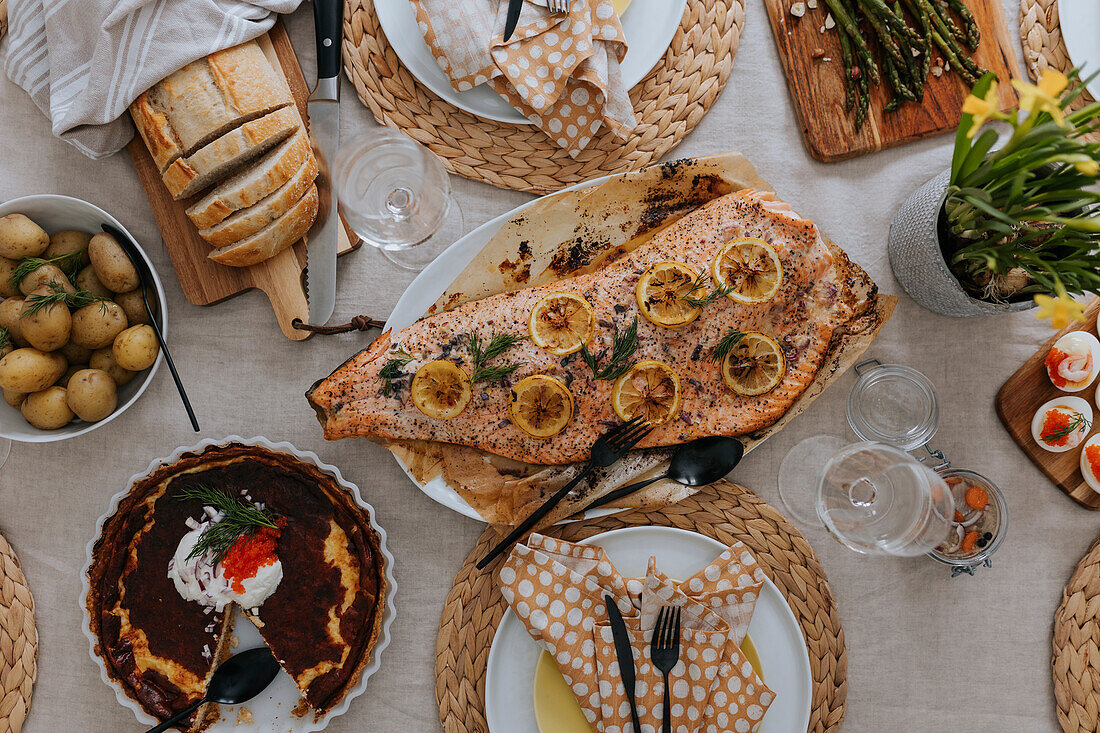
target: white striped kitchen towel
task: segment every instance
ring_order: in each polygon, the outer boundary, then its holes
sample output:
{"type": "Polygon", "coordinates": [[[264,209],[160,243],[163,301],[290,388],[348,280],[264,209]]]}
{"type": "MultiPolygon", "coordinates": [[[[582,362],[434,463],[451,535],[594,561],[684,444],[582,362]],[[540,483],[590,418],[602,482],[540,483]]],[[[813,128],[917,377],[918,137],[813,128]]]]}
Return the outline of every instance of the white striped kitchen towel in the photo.
{"type": "Polygon", "coordinates": [[[302,0],[8,0],[9,30],[4,66],[7,76],[29,93],[37,106],[51,119],[53,133],[94,159],[108,156],[125,146],[135,133],[126,108],[145,89],[194,60],[261,35],[273,25],[276,13],[291,13],[302,0]]]}

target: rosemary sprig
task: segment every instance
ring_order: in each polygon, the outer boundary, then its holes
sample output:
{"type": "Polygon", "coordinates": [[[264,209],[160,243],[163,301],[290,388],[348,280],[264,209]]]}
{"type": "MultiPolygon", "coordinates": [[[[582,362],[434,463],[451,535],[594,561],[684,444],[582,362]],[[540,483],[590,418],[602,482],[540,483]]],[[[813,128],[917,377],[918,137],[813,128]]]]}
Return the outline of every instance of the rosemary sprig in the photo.
{"type": "Polygon", "coordinates": [[[1075,413],[1066,426],[1049,434],[1041,435],[1042,440],[1050,445],[1055,445],[1061,440],[1067,437],[1083,427],[1086,432],[1091,428],[1091,423],[1082,413],[1075,413]]]}
{"type": "Polygon", "coordinates": [[[74,280],[82,267],[85,250],[78,250],[70,253],[51,258],[40,258],[34,257],[24,258],[9,276],[9,282],[13,287],[18,288],[24,278],[43,265],[50,264],[56,265],[70,280],[74,280]]]}
{"type": "Polygon", "coordinates": [[[500,365],[492,367],[486,367],[487,363],[522,341],[524,337],[512,334],[495,334],[486,345],[476,333],[471,333],[466,341],[473,361],[473,371],[470,382],[475,383],[481,381],[492,382],[501,382],[519,368],[519,364],[500,365]]]}
{"type": "Polygon", "coordinates": [[[53,291],[47,294],[33,293],[26,298],[23,311],[20,317],[25,318],[32,316],[48,306],[59,303],[64,304],[70,308],[78,309],[97,302],[103,304],[107,299],[84,290],[78,290],[72,293],[65,291],[61,285],[51,281],[48,287],[53,291]]]}
{"type": "Polygon", "coordinates": [[[215,564],[221,561],[241,536],[250,537],[261,527],[279,529],[278,525],[270,513],[231,495],[225,489],[217,489],[202,485],[180,489],[173,497],[180,501],[197,500],[205,506],[211,506],[223,515],[221,521],[209,525],[199,538],[187,559],[199,557],[208,552],[213,555],[215,564]]]}
{"type": "Polygon", "coordinates": [[[720,286],[716,284],[710,292],[702,297],[693,297],[689,294],[706,287],[711,278],[705,274],[700,274],[693,283],[691,288],[686,296],[681,296],[680,300],[686,302],[695,307],[703,308],[720,299],[728,295],[734,289],[732,285],[728,285],[720,286]]]}
{"type": "Polygon", "coordinates": [[[628,371],[636,362],[631,358],[638,349],[638,320],[636,316],[629,327],[621,333],[616,325],[615,329],[610,359],[607,364],[601,367],[597,358],[590,353],[586,346],[581,347],[580,354],[591,370],[595,379],[606,381],[612,381],[617,379],[628,371]]]}
{"type": "Polygon", "coordinates": [[[393,381],[402,378],[406,376],[403,371],[404,368],[413,358],[404,351],[396,352],[401,355],[390,359],[385,363],[379,372],[379,377],[384,379],[383,394],[388,397],[393,393],[393,381]]]}
{"type": "Polygon", "coordinates": [[[738,345],[745,334],[735,329],[730,329],[714,347],[710,354],[710,359],[714,362],[722,362],[733,350],[738,345]]]}

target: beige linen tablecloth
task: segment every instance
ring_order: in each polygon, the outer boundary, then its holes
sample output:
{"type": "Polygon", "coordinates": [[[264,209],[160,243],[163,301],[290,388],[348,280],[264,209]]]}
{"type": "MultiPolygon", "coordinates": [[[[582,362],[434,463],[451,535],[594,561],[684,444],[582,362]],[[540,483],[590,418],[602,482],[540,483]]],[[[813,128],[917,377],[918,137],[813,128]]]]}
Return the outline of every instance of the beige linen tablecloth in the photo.
{"type": "MultiPolygon", "coordinates": [[[[851,554],[819,530],[806,531],[830,576],[848,641],[848,710],[845,730],[861,732],[990,730],[1027,733],[1057,730],[1049,668],[1051,620],[1070,570],[1100,530],[1100,515],[1081,509],[1061,494],[1025,459],[998,424],[992,402],[999,385],[1050,333],[1028,313],[978,320],[954,320],[930,314],[905,298],[871,350],[872,357],[912,365],[933,379],[941,400],[941,427],[935,442],[956,464],[983,472],[1004,489],[1012,518],[1009,535],[992,568],[953,581],[945,568],[927,560],[870,559],[851,554]]],[[[248,294],[212,308],[193,307],[183,298],[129,159],[121,155],[95,163],[49,135],[48,123],[22,91],[6,80],[0,82],[0,200],[49,191],[85,198],[113,213],[148,247],[168,290],[168,338],[207,437],[260,434],[315,451],[360,486],[388,533],[399,585],[394,639],[367,691],[329,731],[439,731],[434,692],[434,642],[442,604],[454,574],[482,527],[431,501],[412,486],[385,451],[365,441],[325,442],[302,392],[368,340],[361,334],[291,343],[279,334],[264,295],[248,294]]],[[[0,474],[0,529],[19,553],[36,597],[41,648],[39,679],[26,731],[141,731],[131,712],[119,706],[89,659],[77,600],[87,540],[110,497],[151,460],[198,441],[189,428],[167,370],[161,370],[143,399],[109,426],[74,440],[50,445],[16,445],[0,474]]],[[[804,153],[762,3],[753,1],[732,78],[721,99],[675,154],[692,155],[739,149],[798,211],[813,219],[871,273],[886,292],[900,293],[889,269],[884,240],[893,211],[914,188],[946,167],[951,139],[945,136],[839,164],[819,164],[804,153]]],[[[779,461],[792,444],[816,432],[844,432],[844,399],[853,381],[849,374],[786,431],[750,454],[734,476],[778,506],[774,482],[779,461]]],[[[411,278],[367,248],[341,261],[336,319],[362,313],[386,316],[411,278]]],[[[453,178],[468,231],[529,197],[453,178]]],[[[312,77],[312,21],[307,7],[287,23],[312,77]]],[[[345,81],[343,112],[344,135],[374,123],[345,81]]],[[[1005,0],[1009,28],[1016,28],[1017,3],[1005,0]]]]}

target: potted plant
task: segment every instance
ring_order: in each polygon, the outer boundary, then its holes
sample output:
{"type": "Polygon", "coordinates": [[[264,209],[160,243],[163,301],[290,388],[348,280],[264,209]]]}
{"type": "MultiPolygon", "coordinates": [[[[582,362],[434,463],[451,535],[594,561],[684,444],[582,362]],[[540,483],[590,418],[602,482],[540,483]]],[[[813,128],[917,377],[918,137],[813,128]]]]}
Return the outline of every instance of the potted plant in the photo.
{"type": "Polygon", "coordinates": [[[965,101],[956,138],[951,168],[919,188],[897,212],[889,233],[889,255],[894,274],[911,297],[929,310],[952,316],[986,315],[1041,306],[1040,317],[1052,317],[1061,328],[1082,311],[1073,296],[1100,291],[1100,192],[1096,188],[1100,165],[1100,143],[1086,139],[1100,130],[1100,101],[1071,112],[1068,107],[1085,90],[1076,69],[1067,76],[1048,68],[1037,85],[1012,80],[1020,98],[1019,107],[1004,114],[997,109],[997,81],[992,73],[984,74],[965,101]],[[1011,133],[1006,142],[994,151],[1004,131],[1011,133]]]}

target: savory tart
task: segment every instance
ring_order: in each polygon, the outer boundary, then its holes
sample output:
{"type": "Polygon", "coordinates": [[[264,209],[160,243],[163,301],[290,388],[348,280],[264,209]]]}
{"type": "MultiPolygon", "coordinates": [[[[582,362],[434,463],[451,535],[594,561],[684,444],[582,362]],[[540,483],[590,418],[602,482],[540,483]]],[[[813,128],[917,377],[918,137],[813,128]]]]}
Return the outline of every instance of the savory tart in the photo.
{"type": "MultiPolygon", "coordinates": [[[[380,541],[364,508],[329,474],[290,455],[236,443],[192,452],[136,481],[105,523],[92,551],[87,608],[98,654],[110,676],[149,713],[163,720],[201,699],[211,672],[226,655],[235,610],[243,612],[254,624],[286,672],[295,680],[308,707],[320,715],[341,701],[358,680],[380,635],[387,592],[380,541]]],[[[216,705],[202,707],[181,729],[200,731],[217,719],[216,705]]]]}

